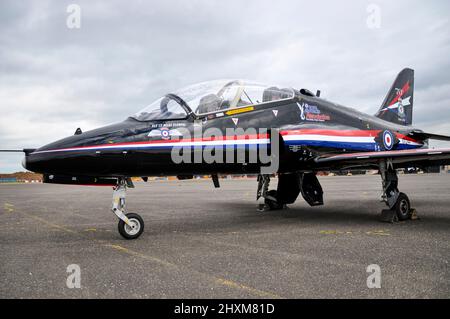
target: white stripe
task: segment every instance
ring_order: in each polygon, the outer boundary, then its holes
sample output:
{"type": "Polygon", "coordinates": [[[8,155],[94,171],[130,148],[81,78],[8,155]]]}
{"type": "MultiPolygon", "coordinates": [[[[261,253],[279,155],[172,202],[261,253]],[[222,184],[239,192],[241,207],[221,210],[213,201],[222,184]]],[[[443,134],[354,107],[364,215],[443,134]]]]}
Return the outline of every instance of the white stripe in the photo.
{"type": "MultiPolygon", "coordinates": [[[[369,136],[359,137],[361,136],[340,136],[328,135],[306,134],[302,134],[300,135],[286,135],[282,137],[286,141],[311,141],[309,140],[318,141],[341,142],[367,143],[375,143],[375,137],[369,136]]],[[[422,144],[403,139],[399,139],[399,143],[401,144],[414,145],[421,146],[422,144]]]]}
{"type": "Polygon", "coordinates": [[[418,143],[403,139],[399,139],[399,143],[402,144],[411,145],[422,146],[422,144],[418,143]]]}
{"type": "Polygon", "coordinates": [[[305,134],[300,135],[286,135],[282,137],[286,141],[303,141],[308,140],[306,141],[313,140],[321,141],[338,142],[348,142],[365,143],[369,143],[374,142],[375,137],[367,136],[363,137],[355,136],[341,136],[325,135],[305,134]]]}
{"type": "Polygon", "coordinates": [[[389,109],[394,109],[398,108],[400,104],[403,106],[409,106],[410,104],[410,97],[412,96],[409,96],[401,101],[401,104],[400,101],[399,101],[390,106],[383,108],[382,111],[389,109]]]}
{"type": "Polygon", "coordinates": [[[269,144],[270,140],[266,138],[262,139],[248,139],[234,140],[212,141],[181,142],[169,143],[156,143],[134,144],[114,145],[96,146],[76,148],[70,148],[53,150],[49,150],[34,152],[34,154],[41,153],[72,151],[99,150],[108,149],[124,148],[131,149],[151,147],[159,147],[163,146],[168,147],[179,146],[177,147],[194,146],[204,146],[227,145],[238,145],[261,144],[269,144]]]}

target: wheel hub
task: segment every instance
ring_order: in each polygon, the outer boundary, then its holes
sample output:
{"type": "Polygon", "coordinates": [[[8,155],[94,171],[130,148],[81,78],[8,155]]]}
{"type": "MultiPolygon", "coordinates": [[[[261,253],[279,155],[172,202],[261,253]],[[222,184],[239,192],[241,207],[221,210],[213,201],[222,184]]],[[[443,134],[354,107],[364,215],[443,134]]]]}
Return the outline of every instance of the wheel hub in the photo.
{"type": "Polygon", "coordinates": [[[130,220],[129,218],[130,225],[126,224],[125,223],[124,228],[127,234],[132,235],[134,235],[138,233],[140,229],[140,224],[138,220],[133,218],[131,218],[130,220]]]}
{"type": "Polygon", "coordinates": [[[403,214],[407,214],[408,212],[408,204],[406,200],[402,200],[400,203],[399,208],[400,208],[400,212],[403,214]]]}

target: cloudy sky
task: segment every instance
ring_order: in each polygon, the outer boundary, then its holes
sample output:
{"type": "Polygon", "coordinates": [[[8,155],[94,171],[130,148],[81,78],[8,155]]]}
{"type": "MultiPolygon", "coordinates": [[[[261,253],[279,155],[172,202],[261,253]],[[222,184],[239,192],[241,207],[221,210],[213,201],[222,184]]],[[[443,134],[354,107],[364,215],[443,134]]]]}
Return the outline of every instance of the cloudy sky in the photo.
{"type": "MultiPolygon", "coordinates": [[[[416,70],[414,125],[428,131],[450,135],[450,1],[319,1],[260,1],[200,1],[196,0],[182,1],[0,1],[0,148],[37,147],[74,133],[77,127],[87,130],[106,124],[123,120],[162,94],[193,83],[219,78],[242,78],[300,88],[321,89],[323,97],[372,114],[376,112],[396,75],[405,66],[416,70]],[[69,28],[66,23],[70,15],[67,11],[69,4],[78,4],[81,10],[81,28],[69,28]]],[[[21,154],[0,154],[0,172],[20,171],[21,154]]]]}

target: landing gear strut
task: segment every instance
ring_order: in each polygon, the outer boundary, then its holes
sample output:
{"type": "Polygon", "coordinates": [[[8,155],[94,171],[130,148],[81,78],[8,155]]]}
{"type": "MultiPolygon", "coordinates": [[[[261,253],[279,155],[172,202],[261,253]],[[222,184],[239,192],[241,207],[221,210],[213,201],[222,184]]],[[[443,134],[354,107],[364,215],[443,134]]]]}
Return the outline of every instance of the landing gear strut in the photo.
{"type": "Polygon", "coordinates": [[[278,200],[277,195],[277,190],[269,190],[270,179],[270,175],[263,174],[265,175],[258,175],[258,188],[257,193],[258,209],[259,211],[270,210],[277,210],[285,208],[285,205],[281,204],[278,200]]]}
{"type": "Polygon", "coordinates": [[[126,239],[135,239],[139,237],[142,233],[144,229],[144,221],[138,214],[125,212],[125,207],[126,191],[127,187],[134,187],[130,179],[122,178],[118,180],[118,184],[114,187],[112,205],[112,212],[119,218],[118,229],[120,235],[126,239]]]}
{"type": "Polygon", "coordinates": [[[411,218],[411,209],[410,202],[406,194],[403,193],[398,190],[398,178],[396,170],[395,170],[391,161],[389,160],[380,162],[380,172],[382,179],[383,190],[382,201],[385,202],[389,209],[382,212],[382,220],[389,221],[393,221],[395,217],[401,221],[406,220],[411,218]]]}

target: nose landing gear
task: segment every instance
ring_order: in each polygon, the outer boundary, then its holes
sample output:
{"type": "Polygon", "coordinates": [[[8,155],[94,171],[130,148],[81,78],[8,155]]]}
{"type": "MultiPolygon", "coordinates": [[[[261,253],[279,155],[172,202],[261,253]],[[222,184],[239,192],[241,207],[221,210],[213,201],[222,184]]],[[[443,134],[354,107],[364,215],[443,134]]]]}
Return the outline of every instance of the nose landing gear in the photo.
{"type": "Polygon", "coordinates": [[[277,190],[269,190],[270,179],[270,175],[263,174],[265,175],[258,175],[258,186],[257,195],[258,207],[258,211],[273,210],[277,210],[281,209],[286,208],[286,205],[282,203],[278,200],[278,194],[277,190]]]}
{"type": "Polygon", "coordinates": [[[136,239],[143,233],[144,229],[144,222],[140,215],[133,213],[125,213],[126,187],[134,187],[130,179],[122,178],[118,180],[118,184],[114,187],[112,205],[112,212],[119,218],[118,229],[120,235],[126,239],[136,239]]]}

